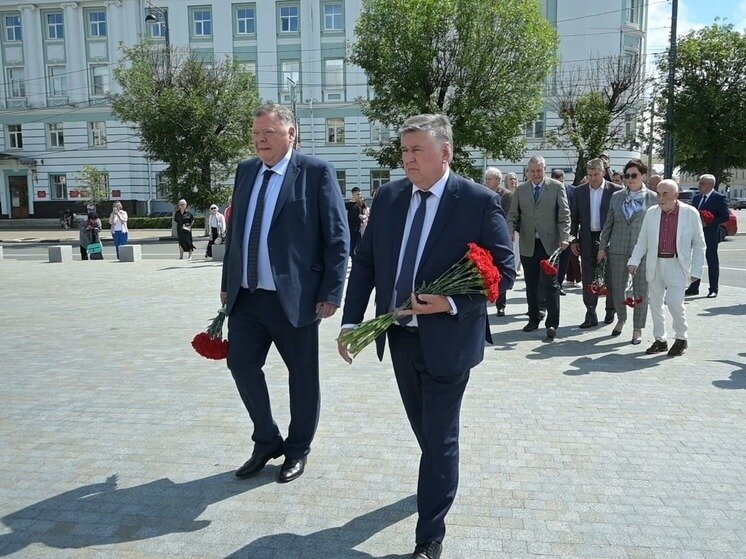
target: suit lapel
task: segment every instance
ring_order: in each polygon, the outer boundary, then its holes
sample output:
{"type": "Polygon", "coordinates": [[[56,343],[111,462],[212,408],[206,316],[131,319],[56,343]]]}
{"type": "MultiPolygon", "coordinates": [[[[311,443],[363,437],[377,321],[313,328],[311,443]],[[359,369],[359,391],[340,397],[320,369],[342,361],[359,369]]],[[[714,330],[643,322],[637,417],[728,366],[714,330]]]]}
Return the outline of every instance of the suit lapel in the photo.
{"type": "Polygon", "coordinates": [[[604,191],[602,197],[600,212],[600,221],[601,229],[603,229],[608,211],[612,194],[614,194],[610,186],[610,183],[605,182],[604,187],[604,191]]]}
{"type": "Polygon", "coordinates": [[[439,203],[438,208],[421,257],[418,270],[415,271],[415,277],[427,259],[452,213],[458,201],[458,189],[456,183],[456,175],[451,173],[443,191],[443,196],[439,203]]]}
{"type": "Polygon", "coordinates": [[[277,218],[283,206],[287,200],[300,173],[301,168],[298,162],[297,153],[293,150],[284,178],[280,189],[270,225],[271,226],[277,218]]]}
{"type": "Polygon", "coordinates": [[[245,225],[247,220],[248,208],[251,195],[257,176],[262,164],[261,160],[257,158],[251,164],[247,166],[242,179],[245,185],[239,185],[238,196],[234,202],[234,206],[236,209],[236,223],[240,225],[237,232],[238,234],[237,238],[242,240],[244,235],[245,225]]]}

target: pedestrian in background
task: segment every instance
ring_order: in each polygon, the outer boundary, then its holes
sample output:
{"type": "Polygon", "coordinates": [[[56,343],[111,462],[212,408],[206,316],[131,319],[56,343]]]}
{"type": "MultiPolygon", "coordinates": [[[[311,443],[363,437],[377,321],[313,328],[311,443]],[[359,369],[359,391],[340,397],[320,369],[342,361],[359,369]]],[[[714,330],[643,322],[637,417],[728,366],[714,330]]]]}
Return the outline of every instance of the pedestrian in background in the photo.
{"type": "MultiPolygon", "coordinates": [[[[513,248],[515,260],[516,275],[520,277],[522,268],[519,250],[519,233],[516,229],[513,240],[513,248]]],[[[514,195],[519,183],[517,175],[513,172],[510,172],[505,175],[505,188],[514,195]]],[[[507,218],[509,212],[509,208],[503,208],[505,214],[507,218]]]]}
{"type": "Polygon", "coordinates": [[[119,259],[119,247],[128,243],[128,225],[127,227],[128,215],[124,209],[123,211],[121,202],[117,201],[113,204],[112,212],[109,217],[109,223],[111,226],[111,231],[113,240],[115,247],[117,259],[119,259]]]}
{"type": "Polygon", "coordinates": [[[102,244],[100,238],[100,232],[102,228],[102,223],[97,213],[92,209],[88,214],[85,229],[88,239],[88,243],[86,247],[90,260],[103,260],[102,244]]]}
{"type": "Polygon", "coordinates": [[[361,189],[358,187],[353,187],[350,200],[345,203],[350,233],[350,256],[354,257],[357,246],[362,236],[362,232],[364,223],[367,219],[368,209],[361,195],[361,189]]]}
{"type": "Polygon", "coordinates": [[[78,228],[79,226],[79,248],[81,256],[81,260],[89,260],[87,250],[89,245],[91,242],[88,227],[88,223],[90,214],[95,211],[95,206],[89,204],[86,209],[86,213],[85,217],[79,218],[78,228]]]}
{"type": "Polygon", "coordinates": [[[221,243],[226,231],[226,220],[224,215],[220,213],[217,205],[214,204],[210,206],[210,212],[207,219],[209,230],[210,239],[207,246],[206,253],[206,257],[212,257],[212,245],[221,243]]]}
{"type": "Polygon", "coordinates": [[[194,216],[188,209],[187,201],[183,199],[178,201],[178,208],[174,215],[173,220],[176,223],[179,248],[179,259],[183,259],[184,252],[188,252],[188,259],[192,259],[192,253],[195,248],[192,235],[192,228],[194,221],[194,216]]]}
{"type": "MultiPolygon", "coordinates": [[[[500,196],[500,203],[506,217],[510,209],[511,199],[514,192],[500,185],[503,177],[501,171],[495,167],[488,167],[484,173],[483,184],[500,196]]],[[[507,300],[507,290],[502,290],[496,301],[496,310],[497,316],[501,317],[505,315],[505,311],[507,300]]]]}

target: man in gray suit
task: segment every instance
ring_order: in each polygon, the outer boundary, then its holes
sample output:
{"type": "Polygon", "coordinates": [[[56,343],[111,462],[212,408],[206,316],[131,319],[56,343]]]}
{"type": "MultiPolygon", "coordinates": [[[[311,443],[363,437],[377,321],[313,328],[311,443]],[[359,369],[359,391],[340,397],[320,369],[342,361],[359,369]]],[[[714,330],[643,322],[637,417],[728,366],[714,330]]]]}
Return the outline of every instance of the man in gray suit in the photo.
{"type": "Polygon", "coordinates": [[[556,337],[556,330],[559,325],[559,294],[560,288],[556,275],[548,276],[541,271],[539,263],[558,248],[567,249],[570,238],[570,210],[564,185],[556,180],[546,177],[546,166],[544,158],[540,156],[534,156],[529,160],[528,169],[529,181],[519,185],[512,199],[507,224],[512,235],[517,230],[520,234],[519,249],[525,276],[527,297],[529,309],[529,322],[523,329],[524,333],[538,329],[541,318],[539,303],[543,294],[547,304],[546,332],[549,339],[556,337]]]}
{"type": "MultiPolygon", "coordinates": [[[[579,328],[589,328],[599,325],[596,310],[599,295],[591,293],[588,288],[594,279],[600,236],[608,214],[611,197],[614,192],[621,190],[621,186],[611,183],[604,178],[605,170],[603,159],[598,158],[589,160],[586,167],[588,182],[576,188],[571,206],[571,235],[573,239],[571,246],[572,253],[580,256],[583,288],[583,299],[586,310],[585,318],[579,328]]],[[[605,304],[606,311],[604,322],[609,325],[613,322],[615,314],[612,296],[609,291],[605,304]]],[[[611,283],[607,281],[608,290],[611,290],[611,283]]]]}
{"type": "MultiPolygon", "coordinates": [[[[510,204],[513,192],[501,186],[502,180],[502,172],[496,167],[488,167],[484,174],[483,184],[500,196],[500,203],[504,213],[507,217],[510,208],[510,204]]],[[[503,290],[500,294],[496,302],[496,314],[500,317],[505,316],[505,311],[507,299],[507,291],[503,290]]]]}
{"type": "Polygon", "coordinates": [[[238,478],[250,477],[260,471],[270,459],[286,456],[277,480],[282,483],[295,479],[303,473],[319,418],[320,400],[318,342],[319,319],[331,317],[340,305],[347,268],[349,241],[347,214],[333,167],[321,159],[296,152],[293,148],[296,133],[293,113],[286,107],[269,103],[260,107],[254,114],[252,133],[257,158],[240,163],[236,173],[233,200],[233,215],[228,225],[222,277],[221,298],[227,309],[229,348],[227,362],[254,427],[252,437],[254,449],[250,459],[235,472],[238,478]],[[263,368],[270,346],[273,342],[288,369],[291,422],[284,440],[273,418],[263,368]]]}

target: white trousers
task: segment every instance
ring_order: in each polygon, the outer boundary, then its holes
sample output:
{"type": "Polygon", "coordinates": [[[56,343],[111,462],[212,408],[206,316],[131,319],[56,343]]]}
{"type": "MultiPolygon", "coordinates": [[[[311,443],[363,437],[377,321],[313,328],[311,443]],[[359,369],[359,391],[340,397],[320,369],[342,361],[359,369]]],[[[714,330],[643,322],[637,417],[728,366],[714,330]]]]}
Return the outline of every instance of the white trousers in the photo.
{"type": "Polygon", "coordinates": [[[648,285],[649,307],[653,325],[653,333],[656,340],[667,341],[666,324],[663,308],[664,302],[672,316],[674,334],[676,339],[687,340],[687,324],[684,304],[685,292],[689,282],[682,270],[677,258],[657,258],[655,277],[648,285]]]}
{"type": "Polygon", "coordinates": [[[514,253],[516,273],[521,270],[521,262],[519,248],[519,236],[518,232],[515,232],[514,235],[513,249],[514,253]]]}

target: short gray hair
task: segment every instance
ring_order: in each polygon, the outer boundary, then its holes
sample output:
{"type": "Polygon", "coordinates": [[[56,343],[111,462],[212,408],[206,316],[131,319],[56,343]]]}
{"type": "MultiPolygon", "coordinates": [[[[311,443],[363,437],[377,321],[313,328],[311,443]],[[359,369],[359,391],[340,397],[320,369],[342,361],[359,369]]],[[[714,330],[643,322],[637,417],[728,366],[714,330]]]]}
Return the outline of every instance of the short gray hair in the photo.
{"type": "Polygon", "coordinates": [[[677,192],[680,191],[680,188],[676,181],[672,179],[663,179],[658,185],[658,189],[659,189],[663,186],[668,186],[674,188],[677,192]]]}
{"type": "Polygon", "coordinates": [[[510,172],[505,175],[505,180],[511,179],[511,178],[516,180],[517,181],[518,179],[517,174],[513,172],[510,172]]]}
{"type": "Polygon", "coordinates": [[[409,118],[404,121],[399,129],[398,133],[400,140],[406,133],[424,132],[431,138],[441,143],[447,143],[453,147],[453,137],[451,124],[447,116],[442,114],[420,114],[409,118]]]}
{"type": "Polygon", "coordinates": [[[716,183],[716,179],[714,175],[710,174],[703,174],[699,176],[699,181],[704,181],[710,184],[714,189],[714,187],[716,183]]]}
{"type": "Polygon", "coordinates": [[[501,170],[496,167],[489,167],[485,170],[484,174],[484,178],[485,180],[489,177],[491,176],[497,178],[498,181],[502,181],[503,176],[501,170]]]}
{"type": "Polygon", "coordinates": [[[539,155],[534,155],[529,159],[528,166],[535,165],[540,165],[546,168],[546,163],[545,158],[539,155]]]}
{"type": "Polygon", "coordinates": [[[603,160],[600,158],[595,158],[589,160],[586,165],[586,169],[589,171],[593,170],[594,171],[598,171],[605,172],[605,166],[603,160]]]}
{"type": "Polygon", "coordinates": [[[564,181],[565,177],[565,173],[563,169],[556,168],[551,171],[550,177],[554,179],[560,181],[564,181]]]}
{"type": "Polygon", "coordinates": [[[275,115],[283,126],[291,127],[295,127],[295,118],[293,113],[289,107],[275,103],[270,102],[260,105],[254,112],[254,118],[270,115],[275,115]]]}

